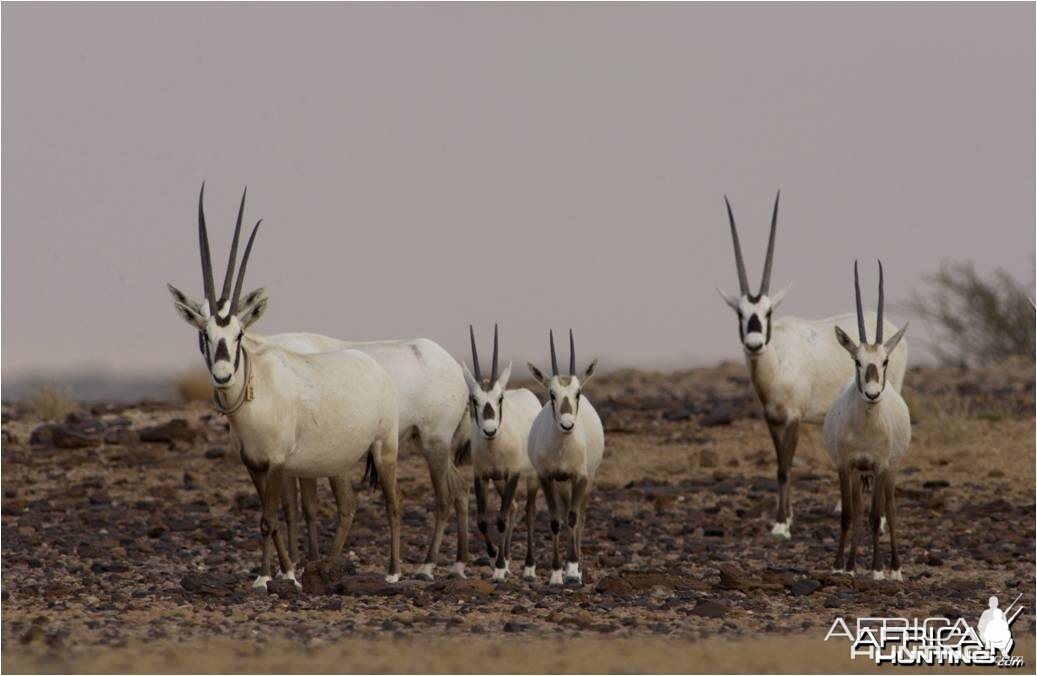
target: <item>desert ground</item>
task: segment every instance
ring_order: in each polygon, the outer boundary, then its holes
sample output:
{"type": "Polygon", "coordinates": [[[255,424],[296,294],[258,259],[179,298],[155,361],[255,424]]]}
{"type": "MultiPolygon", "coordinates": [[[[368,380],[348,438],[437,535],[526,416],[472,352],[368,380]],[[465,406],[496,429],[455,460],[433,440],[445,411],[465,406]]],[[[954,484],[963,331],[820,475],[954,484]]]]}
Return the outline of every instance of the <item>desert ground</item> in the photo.
{"type": "MultiPolygon", "coordinates": [[[[913,417],[913,442],[898,474],[899,532],[905,579],[898,583],[830,573],[838,533],[837,482],[816,427],[802,433],[791,488],[795,513],[792,540],[775,540],[769,533],[776,498],[774,450],[741,362],[666,374],[626,371],[598,377],[585,390],[603,416],[607,450],[587,519],[583,586],[558,589],[547,587],[549,532],[543,503],[538,515],[538,581],[493,584],[471,507],[471,562],[467,581],[446,578],[456,541],[453,526],[447,531],[435,582],[419,582],[409,577],[422,559],[432,521],[427,471],[415,448],[401,451],[399,486],[403,496],[403,582],[391,586],[382,580],[389,552],[380,492],[358,488],[360,504],[343,561],[306,563],[301,593],[289,584],[273,584],[269,595],[250,589],[259,566],[259,504],[223,419],[208,402],[83,406],[61,422],[47,424],[17,402],[3,404],[2,505],[2,671],[523,672],[869,671],[868,663],[848,659],[848,644],[822,641],[836,616],[966,617],[973,625],[992,593],[1006,604],[1021,592],[1024,611],[1012,626],[1019,654],[1034,669],[1035,509],[1034,364],[1019,361],[988,369],[914,368],[904,389],[913,417]]],[[[322,547],[329,547],[335,517],[329,489],[321,485],[322,547]]],[[[518,522],[513,570],[526,551],[518,522]]],[[[865,569],[871,541],[864,536],[857,564],[865,569]]]]}

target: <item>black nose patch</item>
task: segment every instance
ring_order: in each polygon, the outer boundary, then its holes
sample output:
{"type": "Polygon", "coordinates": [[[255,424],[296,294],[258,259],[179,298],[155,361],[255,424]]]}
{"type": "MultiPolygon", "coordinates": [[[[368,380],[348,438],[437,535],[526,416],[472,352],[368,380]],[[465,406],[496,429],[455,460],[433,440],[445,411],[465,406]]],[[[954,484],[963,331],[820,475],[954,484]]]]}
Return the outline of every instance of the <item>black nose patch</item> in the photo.
{"type": "Polygon", "coordinates": [[[496,416],[494,410],[488,401],[484,406],[482,416],[484,420],[494,420],[496,416]]]}
{"type": "Polygon", "coordinates": [[[218,343],[214,357],[214,361],[226,360],[229,361],[230,359],[229,351],[225,339],[221,338],[218,343]]]}
{"type": "Polygon", "coordinates": [[[866,369],[865,378],[865,382],[879,382],[880,379],[877,366],[874,364],[869,364],[866,369]]]}
{"type": "Polygon", "coordinates": [[[565,414],[567,413],[572,414],[573,410],[571,402],[569,398],[565,397],[562,402],[561,406],[559,410],[560,414],[565,414]]]}
{"type": "Polygon", "coordinates": [[[746,333],[762,333],[762,324],[757,314],[753,313],[750,317],[747,324],[746,333]]]}

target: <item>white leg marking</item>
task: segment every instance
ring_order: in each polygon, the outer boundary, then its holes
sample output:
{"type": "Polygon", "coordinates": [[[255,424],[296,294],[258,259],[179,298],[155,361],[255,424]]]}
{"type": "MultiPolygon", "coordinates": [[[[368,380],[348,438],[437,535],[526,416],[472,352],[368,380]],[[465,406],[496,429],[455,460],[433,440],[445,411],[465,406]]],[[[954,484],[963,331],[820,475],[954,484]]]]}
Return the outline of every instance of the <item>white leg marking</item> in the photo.
{"type": "Polygon", "coordinates": [[[880,570],[877,570],[873,571],[873,579],[876,580],[884,580],[885,578],[884,572],[880,570]]]}
{"type": "Polygon", "coordinates": [[[889,579],[897,581],[903,581],[903,575],[901,569],[890,571],[889,575],[889,579]]]}
{"type": "Polygon", "coordinates": [[[302,587],[301,583],[297,580],[294,568],[286,573],[278,573],[277,578],[282,579],[291,580],[298,589],[301,589],[302,587]]]}
{"type": "Polygon", "coordinates": [[[421,565],[415,575],[416,579],[427,580],[432,580],[435,567],[435,564],[431,563],[427,563],[421,565]]]}
{"type": "Polygon", "coordinates": [[[267,587],[268,583],[272,578],[268,576],[259,575],[255,580],[252,586],[254,590],[261,591],[267,591],[267,587]]]}
{"type": "Polygon", "coordinates": [[[565,581],[569,583],[582,583],[582,574],[577,563],[569,562],[567,565],[565,573],[565,581]]]}
{"type": "Polygon", "coordinates": [[[563,573],[561,569],[556,570],[552,570],[549,582],[549,585],[554,586],[559,586],[564,584],[563,573]]]}
{"type": "Polygon", "coordinates": [[[885,516],[881,516],[880,527],[880,532],[881,534],[885,534],[887,530],[887,521],[885,516]]]}
{"type": "Polygon", "coordinates": [[[773,524],[771,531],[772,536],[787,539],[791,539],[790,526],[790,522],[777,522],[773,524]]]}
{"type": "Polygon", "coordinates": [[[451,567],[448,574],[452,578],[466,579],[465,564],[461,562],[455,562],[451,567]]]}
{"type": "Polygon", "coordinates": [[[842,505],[841,504],[841,500],[840,500],[835,503],[835,505],[833,509],[833,514],[841,514],[842,505]]]}
{"type": "Polygon", "coordinates": [[[390,584],[394,584],[399,582],[400,578],[400,573],[394,574],[387,574],[385,577],[385,582],[390,584]]]}
{"type": "Polygon", "coordinates": [[[508,568],[495,568],[492,577],[492,581],[499,582],[506,580],[508,573],[508,568]]]}
{"type": "Polygon", "coordinates": [[[531,566],[525,566],[523,570],[523,579],[530,581],[534,581],[536,578],[536,566],[535,565],[531,566]]]}

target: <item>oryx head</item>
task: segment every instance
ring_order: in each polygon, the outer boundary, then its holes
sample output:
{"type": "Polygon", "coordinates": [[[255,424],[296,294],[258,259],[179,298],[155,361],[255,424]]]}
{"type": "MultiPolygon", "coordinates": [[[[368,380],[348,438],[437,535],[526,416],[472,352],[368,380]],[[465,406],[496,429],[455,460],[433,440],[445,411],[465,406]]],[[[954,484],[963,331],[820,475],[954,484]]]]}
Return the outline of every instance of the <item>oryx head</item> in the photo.
{"type": "Polygon", "coordinates": [[[498,377],[498,329],[495,323],[491,373],[489,379],[482,376],[473,329],[470,324],[470,335],[474,376],[462,361],[462,366],[465,379],[468,385],[470,396],[470,408],[473,422],[485,439],[493,439],[498,433],[502,424],[504,394],[510,378],[511,362],[506,366],[502,374],[498,377]]]}
{"type": "Polygon", "coordinates": [[[241,343],[245,332],[265,311],[268,301],[262,288],[241,298],[241,289],[247,264],[261,219],[255,224],[248,241],[232,293],[231,282],[233,278],[245,202],[245,192],[242,197],[223,285],[220,297],[216,297],[210,252],[203,207],[204,182],[200,194],[198,211],[200,248],[205,300],[200,303],[191,299],[171,284],[167,285],[174,299],[175,308],[181,317],[199,331],[199,348],[204,356],[214,386],[218,389],[230,388],[241,364],[241,343]]]}
{"type": "Polygon", "coordinates": [[[759,355],[770,341],[771,335],[771,315],[773,310],[778,307],[788,291],[788,286],[779,291],[773,296],[769,295],[780,191],[775,201],[763,274],[758,292],[754,296],[750,290],[739,238],[730,204],[725,195],[725,200],[733,243],[739,283],[740,292],[738,297],[732,296],[718,287],[718,291],[727,304],[738,313],[740,339],[744,349],[750,357],[759,355]]]}
{"type": "Polygon", "coordinates": [[[549,333],[552,369],[552,376],[548,379],[533,363],[527,363],[528,368],[539,383],[547,390],[554,419],[561,433],[570,433],[575,427],[581,401],[582,388],[592,376],[598,359],[592,361],[581,377],[577,377],[574,342],[571,328],[569,332],[570,346],[569,375],[559,375],[552,329],[549,333]]]}
{"type": "Polygon", "coordinates": [[[883,270],[881,261],[879,261],[879,289],[877,311],[875,344],[869,344],[867,340],[859,281],[857,262],[855,260],[854,273],[854,280],[856,299],[856,311],[860,344],[856,344],[840,327],[836,326],[835,331],[838,341],[855,360],[857,390],[866,402],[873,403],[880,401],[886,385],[886,373],[890,354],[899,342],[907,329],[907,323],[883,344],[883,313],[884,303],[883,270]]]}

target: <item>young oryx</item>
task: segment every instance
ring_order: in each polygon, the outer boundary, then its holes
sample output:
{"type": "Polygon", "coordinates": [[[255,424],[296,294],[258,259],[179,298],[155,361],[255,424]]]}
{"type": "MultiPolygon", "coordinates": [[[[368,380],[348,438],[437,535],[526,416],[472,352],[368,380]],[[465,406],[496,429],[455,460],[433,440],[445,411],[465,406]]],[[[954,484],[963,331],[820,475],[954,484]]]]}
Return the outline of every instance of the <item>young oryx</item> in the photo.
{"type": "Polygon", "coordinates": [[[495,559],[493,581],[503,581],[509,573],[512,535],[516,506],[513,501],[520,479],[525,483],[526,499],[527,546],[523,579],[535,580],[534,533],[537,495],[539,488],[537,475],[530,461],[527,446],[531,425],[542,407],[535,394],[526,389],[506,390],[511,373],[510,361],[498,378],[498,332],[495,324],[491,374],[489,378],[482,377],[473,329],[470,325],[470,334],[474,375],[462,364],[469,390],[473,428],[471,449],[479,531],[485,538],[488,555],[495,559]],[[500,544],[496,549],[490,537],[486,517],[487,505],[486,480],[493,481],[500,497],[500,507],[497,523],[500,544]]]}
{"type": "MultiPolygon", "coordinates": [[[[455,511],[458,527],[456,560],[450,571],[450,576],[465,577],[465,567],[468,560],[468,493],[466,483],[454,464],[454,454],[468,442],[469,424],[466,413],[467,389],[459,363],[438,344],[427,339],[362,342],[349,342],[311,333],[285,333],[268,337],[269,341],[287,349],[303,353],[348,349],[364,352],[377,361],[389,374],[397,388],[399,400],[399,432],[401,440],[416,439],[428,464],[435,500],[435,523],[424,561],[415,576],[421,579],[432,580],[452,504],[455,511]]],[[[311,559],[316,557],[316,485],[311,481],[299,480],[303,498],[302,503],[308,526],[311,559]]],[[[290,538],[296,542],[298,492],[293,482],[288,482],[285,493],[286,508],[285,513],[290,538]]],[[[347,492],[349,520],[356,509],[356,498],[348,481],[340,481],[347,492]]]]}
{"type": "Polygon", "coordinates": [[[549,585],[563,585],[559,545],[560,528],[558,482],[569,481],[569,486],[561,488],[560,494],[571,536],[564,582],[582,583],[582,572],[580,567],[582,538],[588,502],[594,476],[603,458],[604,434],[601,420],[591,403],[581,392],[593,374],[597,360],[593,360],[581,377],[576,377],[574,341],[571,329],[569,375],[559,375],[552,330],[549,334],[553,375],[548,379],[533,363],[527,363],[532,374],[548,392],[549,399],[534,420],[529,439],[529,457],[536,471],[548,505],[553,543],[552,571],[549,585]]]}
{"type": "MultiPolygon", "coordinates": [[[[284,476],[312,478],[341,476],[366,454],[378,474],[388,513],[391,547],[387,581],[395,582],[400,576],[399,545],[400,514],[396,483],[398,407],[396,389],[388,373],[371,357],[356,350],[339,350],[305,356],[285,349],[255,334],[245,332],[263,315],[268,301],[249,295],[250,304],[240,303],[242,282],[259,224],[254,226],[243,256],[232,295],[230,284],[233,277],[245,198],[241,201],[222,292],[217,300],[203,207],[204,183],[199,200],[199,235],[205,299],[200,305],[169,284],[179,315],[199,331],[199,341],[215,390],[214,398],[217,408],[226,415],[240,446],[240,456],[255,485],[262,504],[260,528],[263,546],[262,569],[253,586],[265,590],[270,579],[272,550],[276,546],[282,573],[294,581],[294,568],[278,529],[277,514],[284,476]]],[[[347,523],[340,519],[333,556],[339,556],[347,523]]]]}
{"type": "MultiPolygon", "coordinates": [[[[833,333],[833,326],[849,331],[855,319],[853,314],[844,314],[814,321],[787,317],[772,320],[772,313],[785,297],[788,287],[769,296],[780,191],[775,201],[763,274],[759,290],[755,295],[750,292],[746,270],[731,206],[725,197],[734,249],[740,292],[736,298],[717,288],[721,296],[738,315],[740,339],[746,356],[753,387],[762,405],[777,457],[778,501],[776,519],[771,531],[774,536],[790,538],[793,515],[790,494],[790,473],[799,436],[799,423],[821,424],[828,409],[852,373],[851,365],[847,362],[833,333]]],[[[895,391],[900,391],[907,361],[907,343],[891,360],[888,371],[890,384],[895,391]]],[[[868,313],[863,320],[873,330],[876,325],[875,313],[868,313]]],[[[884,329],[893,334],[897,327],[887,323],[884,329]]]]}
{"type": "Polygon", "coordinates": [[[872,571],[875,579],[883,579],[879,542],[881,516],[887,519],[891,549],[891,579],[902,580],[896,541],[895,476],[898,462],[907,449],[911,436],[911,425],[908,407],[897,390],[887,386],[887,373],[894,351],[907,329],[907,323],[884,343],[882,318],[884,301],[882,265],[879,261],[878,321],[873,345],[867,341],[856,261],[854,270],[859,346],[838,326],[833,330],[838,342],[852,357],[856,376],[847,382],[825,417],[823,429],[824,441],[829,455],[838,468],[842,504],[840,539],[834,566],[837,571],[844,568],[843,554],[849,529],[850,533],[849,554],[845,561],[845,571],[854,572],[861,508],[861,486],[873,482],[870,521],[873,539],[872,571]]]}

